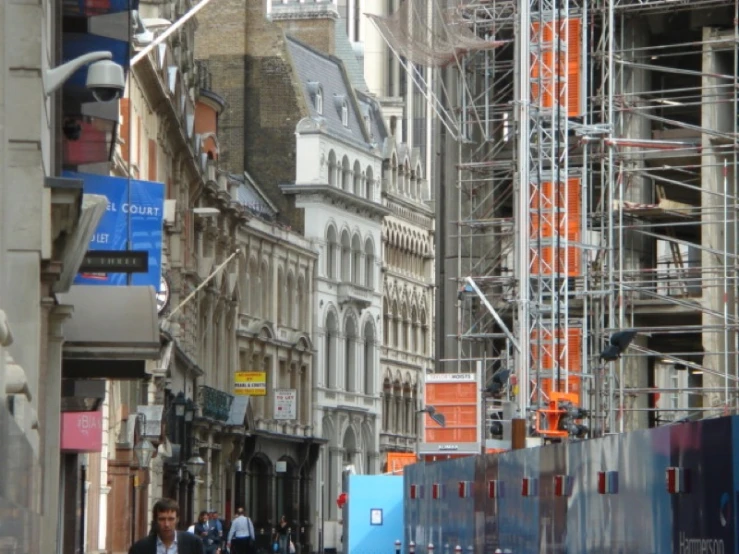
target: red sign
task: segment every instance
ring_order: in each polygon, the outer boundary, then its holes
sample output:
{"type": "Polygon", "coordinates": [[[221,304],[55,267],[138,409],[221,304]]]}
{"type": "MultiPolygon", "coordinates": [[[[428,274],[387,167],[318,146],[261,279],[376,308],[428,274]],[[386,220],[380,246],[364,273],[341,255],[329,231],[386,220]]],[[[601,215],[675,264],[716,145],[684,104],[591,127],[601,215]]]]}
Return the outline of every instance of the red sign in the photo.
{"type": "Polygon", "coordinates": [[[61,415],[61,450],[67,452],[101,452],[102,448],[102,411],[94,412],[63,412],[61,415]]]}
{"type": "Polygon", "coordinates": [[[348,500],[348,496],[346,492],[343,492],[337,497],[336,502],[339,509],[343,509],[344,505],[346,504],[348,500]]]}

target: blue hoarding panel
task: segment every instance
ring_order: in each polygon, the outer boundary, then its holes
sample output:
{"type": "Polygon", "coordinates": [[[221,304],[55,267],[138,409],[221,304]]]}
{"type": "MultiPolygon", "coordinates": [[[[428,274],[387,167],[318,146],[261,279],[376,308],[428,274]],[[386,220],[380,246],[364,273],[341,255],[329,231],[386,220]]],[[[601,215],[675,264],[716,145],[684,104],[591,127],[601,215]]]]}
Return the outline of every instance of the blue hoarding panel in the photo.
{"type": "Polygon", "coordinates": [[[384,554],[394,552],[395,540],[402,540],[403,534],[403,477],[388,475],[351,475],[349,479],[348,522],[348,552],[355,554],[384,554]]]}
{"type": "Polygon", "coordinates": [[[442,552],[459,544],[466,551],[471,544],[476,552],[506,552],[530,554],[663,554],[674,553],[739,554],[737,543],[739,488],[739,419],[735,416],[681,424],[582,441],[575,441],[474,458],[474,487],[472,512],[461,494],[448,494],[457,482],[470,480],[469,459],[417,464],[404,468],[405,488],[406,542],[412,538],[421,548],[432,542],[442,552]],[[432,498],[432,486],[445,483],[445,498],[432,498]],[[554,484],[565,477],[569,485],[566,493],[554,484]],[[609,474],[609,478],[599,489],[599,473],[609,474]],[[416,498],[409,498],[411,483],[423,489],[414,489],[416,498]],[[490,493],[489,482],[495,481],[495,493],[490,493]],[[528,479],[522,491],[522,479],[528,479]]]}
{"type": "MultiPolygon", "coordinates": [[[[136,273],[131,275],[131,285],[153,286],[155,290],[159,290],[161,275],[162,234],[165,187],[163,183],[144,181],[115,177],[68,172],[64,172],[65,176],[82,179],[84,183],[84,193],[102,195],[108,199],[107,209],[96,230],[89,245],[89,250],[134,250],[147,251],[149,256],[147,273],[136,273]]],[[[113,274],[79,274],[75,280],[75,284],[100,285],[128,285],[128,274],[115,273],[113,274]]]]}

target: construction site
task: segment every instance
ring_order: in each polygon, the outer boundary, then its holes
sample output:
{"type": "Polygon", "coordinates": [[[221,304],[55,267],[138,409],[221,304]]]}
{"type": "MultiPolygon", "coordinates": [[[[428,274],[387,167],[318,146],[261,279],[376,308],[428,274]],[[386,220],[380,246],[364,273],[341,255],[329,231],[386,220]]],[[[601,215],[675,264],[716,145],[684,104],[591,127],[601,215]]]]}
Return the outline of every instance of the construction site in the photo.
{"type": "Polygon", "coordinates": [[[480,362],[489,396],[488,417],[526,419],[529,435],[555,439],[601,435],[737,413],[738,354],[737,263],[737,183],[739,64],[739,0],[478,0],[406,0],[390,18],[373,18],[373,22],[434,113],[436,145],[437,271],[437,372],[474,372],[480,362]],[[547,418],[551,410],[572,415],[569,421],[547,418]]]}

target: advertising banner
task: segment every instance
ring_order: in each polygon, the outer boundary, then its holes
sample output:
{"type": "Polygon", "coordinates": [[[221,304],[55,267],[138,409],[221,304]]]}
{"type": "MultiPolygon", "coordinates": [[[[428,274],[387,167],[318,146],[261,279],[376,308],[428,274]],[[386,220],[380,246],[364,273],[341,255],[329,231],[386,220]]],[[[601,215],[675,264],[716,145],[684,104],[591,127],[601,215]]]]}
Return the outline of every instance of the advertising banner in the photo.
{"type": "MultiPolygon", "coordinates": [[[[150,286],[159,291],[161,276],[162,230],[163,220],[165,187],[162,183],[99,175],[65,172],[64,176],[82,179],[84,183],[84,193],[102,195],[108,199],[107,210],[91,239],[88,250],[121,251],[131,250],[148,252],[148,271],[144,273],[134,273],[130,275],[130,285],[150,286]]],[[[125,273],[80,273],[75,280],[75,284],[90,285],[129,285],[129,275],[125,273]]]]}
{"type": "Polygon", "coordinates": [[[93,412],[63,412],[61,420],[61,439],[60,450],[63,452],[101,452],[102,448],[102,432],[103,426],[102,415],[102,411],[97,411],[93,412]]]}
{"type": "Polygon", "coordinates": [[[481,415],[480,410],[481,400],[479,366],[476,373],[448,373],[426,374],[424,386],[424,403],[423,432],[424,440],[419,446],[419,454],[424,455],[442,455],[475,454],[480,452],[481,444],[481,415]]]}
{"type": "Polygon", "coordinates": [[[297,419],[297,398],[296,389],[275,389],[274,419],[279,420],[293,420],[297,419]]]}
{"type": "Polygon", "coordinates": [[[234,379],[233,394],[239,396],[266,396],[266,372],[243,372],[235,372],[234,379]]]}

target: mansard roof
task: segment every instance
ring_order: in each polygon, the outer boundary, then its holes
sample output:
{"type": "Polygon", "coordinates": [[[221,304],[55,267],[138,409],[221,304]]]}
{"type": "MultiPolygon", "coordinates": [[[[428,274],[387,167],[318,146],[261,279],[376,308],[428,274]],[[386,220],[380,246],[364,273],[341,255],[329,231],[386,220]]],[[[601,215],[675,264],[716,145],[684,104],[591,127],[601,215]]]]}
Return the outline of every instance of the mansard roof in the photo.
{"type": "Polygon", "coordinates": [[[359,144],[365,147],[369,146],[361,114],[343,65],[340,59],[320,52],[304,44],[293,37],[287,37],[287,45],[303,89],[311,118],[324,120],[326,132],[330,135],[359,144]],[[316,82],[321,91],[323,108],[322,113],[318,113],[315,100],[316,82]],[[347,126],[343,125],[342,120],[341,105],[345,101],[348,112],[347,126]]]}

